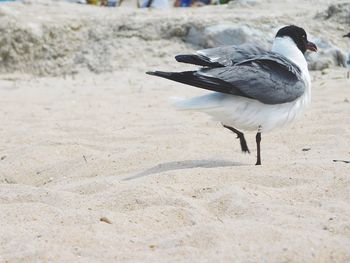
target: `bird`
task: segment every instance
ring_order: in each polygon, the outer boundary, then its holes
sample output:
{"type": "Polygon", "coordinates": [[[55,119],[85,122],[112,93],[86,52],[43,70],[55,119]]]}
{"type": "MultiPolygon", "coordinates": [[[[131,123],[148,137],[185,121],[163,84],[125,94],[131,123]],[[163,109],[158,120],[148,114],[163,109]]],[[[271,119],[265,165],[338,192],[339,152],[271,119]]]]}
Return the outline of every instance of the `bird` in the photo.
{"type": "Polygon", "coordinates": [[[164,78],[181,83],[212,91],[207,94],[187,99],[180,100],[175,103],[180,110],[194,110],[203,112],[209,115],[215,120],[221,122],[222,126],[237,135],[237,139],[239,139],[242,152],[250,153],[244,135],[244,131],[256,131],[256,136],[257,156],[255,165],[261,165],[261,134],[285,125],[293,120],[302,113],[311,100],[311,80],[305,55],[306,51],[317,52],[317,46],[312,42],[308,40],[306,31],[302,28],[295,25],[288,25],[279,29],[273,41],[270,51],[252,44],[247,44],[224,46],[200,50],[193,54],[176,55],[175,59],[180,62],[201,66],[197,70],[178,72],[148,71],[147,74],[164,78]]]}

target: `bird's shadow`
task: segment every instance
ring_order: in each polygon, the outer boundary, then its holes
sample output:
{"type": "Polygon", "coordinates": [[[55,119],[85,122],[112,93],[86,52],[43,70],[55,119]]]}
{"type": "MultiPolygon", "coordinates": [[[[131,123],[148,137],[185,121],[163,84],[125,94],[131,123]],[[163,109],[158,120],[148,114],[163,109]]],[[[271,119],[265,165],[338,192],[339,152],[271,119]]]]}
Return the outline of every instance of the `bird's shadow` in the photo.
{"type": "Polygon", "coordinates": [[[208,159],[210,160],[188,160],[168,162],[159,164],[144,171],[140,172],[128,177],[123,179],[123,181],[125,181],[135,179],[142,177],[164,172],[169,171],[185,169],[200,168],[215,168],[222,167],[237,166],[241,166],[245,164],[226,160],[212,160],[208,159]]]}

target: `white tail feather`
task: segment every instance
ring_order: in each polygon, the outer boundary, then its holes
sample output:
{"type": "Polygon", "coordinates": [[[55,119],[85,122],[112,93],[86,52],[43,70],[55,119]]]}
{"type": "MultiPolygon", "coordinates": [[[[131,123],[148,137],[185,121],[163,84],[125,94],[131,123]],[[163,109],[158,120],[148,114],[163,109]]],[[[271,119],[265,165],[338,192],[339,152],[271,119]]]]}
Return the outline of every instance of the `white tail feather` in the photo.
{"type": "Polygon", "coordinates": [[[179,97],[171,97],[170,99],[173,105],[179,110],[198,110],[202,111],[208,109],[218,107],[218,94],[214,93],[211,93],[206,95],[192,98],[190,99],[186,99],[179,97]]]}

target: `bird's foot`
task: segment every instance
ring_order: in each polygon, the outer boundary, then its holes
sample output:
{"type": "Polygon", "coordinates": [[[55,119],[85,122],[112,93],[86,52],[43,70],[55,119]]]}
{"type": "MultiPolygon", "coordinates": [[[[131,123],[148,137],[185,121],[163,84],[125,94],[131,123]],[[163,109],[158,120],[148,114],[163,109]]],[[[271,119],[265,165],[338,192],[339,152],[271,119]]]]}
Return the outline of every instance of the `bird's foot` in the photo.
{"type": "Polygon", "coordinates": [[[232,127],[224,125],[225,124],[221,123],[224,128],[228,129],[237,135],[237,139],[241,140],[240,141],[240,144],[242,152],[245,153],[250,153],[248,146],[243,133],[232,127]]]}
{"type": "Polygon", "coordinates": [[[237,138],[239,138],[242,152],[245,153],[251,154],[250,153],[250,151],[248,147],[245,139],[243,133],[242,136],[238,136],[237,138]]]}

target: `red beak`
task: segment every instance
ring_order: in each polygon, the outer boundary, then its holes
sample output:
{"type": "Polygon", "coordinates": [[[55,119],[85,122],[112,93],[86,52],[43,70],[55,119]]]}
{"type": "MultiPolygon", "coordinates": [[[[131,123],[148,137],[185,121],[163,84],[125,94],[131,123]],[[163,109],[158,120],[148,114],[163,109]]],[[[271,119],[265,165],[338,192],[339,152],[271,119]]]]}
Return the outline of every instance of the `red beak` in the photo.
{"type": "Polygon", "coordinates": [[[317,52],[317,46],[313,43],[309,41],[306,46],[306,49],[312,51],[313,52],[317,52]]]}

